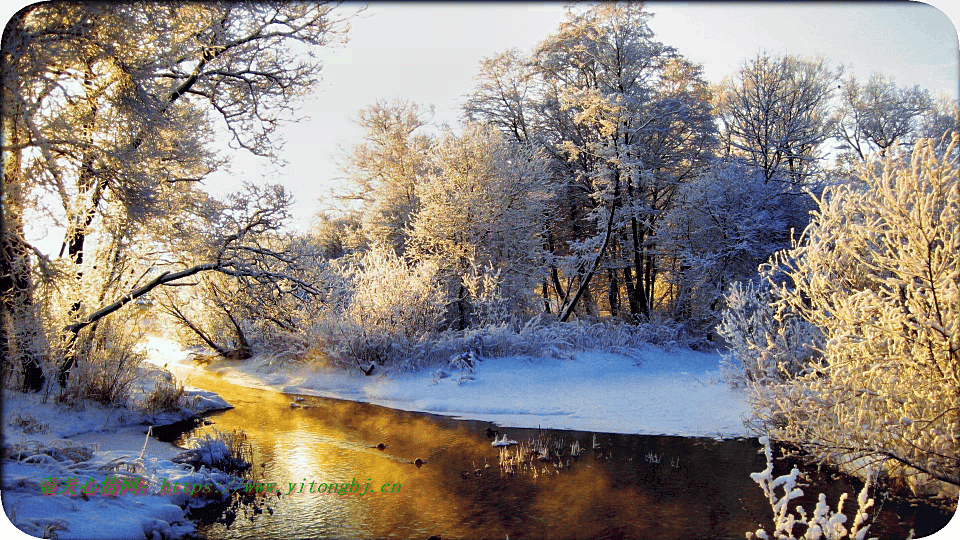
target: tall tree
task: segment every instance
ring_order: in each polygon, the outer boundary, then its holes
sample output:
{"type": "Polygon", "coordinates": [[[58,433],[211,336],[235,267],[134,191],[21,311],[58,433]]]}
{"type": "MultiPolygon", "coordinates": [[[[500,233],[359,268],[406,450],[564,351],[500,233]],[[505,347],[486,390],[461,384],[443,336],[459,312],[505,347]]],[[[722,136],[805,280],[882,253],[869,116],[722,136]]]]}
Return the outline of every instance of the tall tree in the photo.
{"type": "Polygon", "coordinates": [[[402,255],[406,248],[407,230],[419,206],[415,187],[430,170],[429,153],[436,143],[433,137],[424,131],[428,121],[427,114],[432,114],[432,109],[424,111],[415,103],[397,100],[392,103],[380,101],[360,111],[356,123],[366,130],[363,143],[355,145],[342,167],[352,185],[344,198],[360,200],[363,205],[363,230],[370,242],[387,246],[402,255]]]}
{"type": "Polygon", "coordinates": [[[535,287],[543,279],[543,229],[547,221],[550,186],[546,159],[539,153],[509,141],[491,126],[467,124],[462,135],[447,133],[435,151],[436,170],[416,187],[421,206],[411,224],[411,256],[416,261],[434,263],[446,277],[454,300],[453,324],[461,329],[478,322],[499,324],[510,317],[530,310],[535,287]]]}
{"type": "Polygon", "coordinates": [[[822,143],[832,135],[832,123],[829,112],[829,103],[843,71],[831,69],[823,58],[803,59],[791,55],[779,57],[762,54],[743,66],[732,80],[726,81],[724,95],[719,102],[718,112],[723,124],[723,131],[729,148],[749,158],[763,173],[768,182],[777,179],[799,187],[817,170],[818,150],[822,143]]]}
{"type": "Polygon", "coordinates": [[[511,49],[503,53],[482,60],[477,78],[477,87],[463,107],[466,119],[470,121],[483,121],[500,129],[509,138],[519,143],[528,142],[535,133],[533,102],[537,88],[533,67],[530,62],[518,49],[511,49]]]}
{"type": "MultiPolygon", "coordinates": [[[[126,248],[91,256],[90,236],[133,235],[132,222],[174,214],[178,203],[190,198],[193,185],[222,163],[207,150],[214,122],[226,128],[235,144],[257,154],[275,157],[277,125],[292,114],[291,100],[313,89],[319,64],[301,54],[302,45],[319,46],[340,38],[344,29],[334,17],[334,5],[277,2],[231,3],[83,4],[56,2],[30,6],[14,19],[5,34],[3,70],[4,122],[4,199],[16,198],[13,186],[46,194],[36,200],[60,200],[61,209],[23,204],[22,212],[49,213],[67,229],[59,256],[70,266],[76,297],[61,316],[66,322],[82,320],[91,308],[83,303],[85,288],[97,291],[92,298],[102,298],[109,285],[91,282],[94,265],[99,276],[116,274],[103,269],[122,260],[126,248]]],[[[13,228],[4,228],[2,274],[19,283],[16,258],[24,255],[22,227],[12,219],[13,228]]],[[[4,289],[4,309],[12,314],[16,306],[28,306],[32,300],[4,289]]],[[[77,358],[69,352],[59,371],[66,374],[77,358]]]]}
{"type": "Polygon", "coordinates": [[[621,241],[629,262],[607,261],[609,268],[622,268],[632,316],[646,316],[651,311],[657,267],[650,239],[660,216],[669,206],[677,184],[697,171],[709,151],[713,125],[699,68],[683,60],[674,50],[653,39],[642,4],[602,4],[579,14],[572,11],[557,33],[547,38],[534,53],[535,65],[545,87],[539,108],[544,144],[571,180],[573,200],[565,202],[571,209],[573,260],[566,296],[560,310],[560,319],[569,318],[580,299],[589,294],[590,282],[608,255],[608,247],[621,241]],[[622,240],[619,231],[626,227],[622,240]]]}
{"type": "Polygon", "coordinates": [[[933,105],[927,92],[916,85],[912,88],[898,87],[893,79],[874,72],[866,83],[861,84],[852,76],[844,82],[841,94],[841,104],[836,113],[837,136],[844,142],[847,150],[853,152],[859,160],[865,161],[871,152],[877,151],[884,156],[891,147],[910,144],[920,125],[921,116],[933,105]]]}

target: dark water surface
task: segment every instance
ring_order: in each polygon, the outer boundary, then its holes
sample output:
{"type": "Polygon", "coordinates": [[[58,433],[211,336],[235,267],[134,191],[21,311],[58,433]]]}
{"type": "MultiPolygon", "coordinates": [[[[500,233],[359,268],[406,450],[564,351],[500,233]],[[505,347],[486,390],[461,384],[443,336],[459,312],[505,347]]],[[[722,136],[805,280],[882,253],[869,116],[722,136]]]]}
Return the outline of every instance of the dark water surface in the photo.
{"type": "MultiPolygon", "coordinates": [[[[761,525],[770,531],[771,509],[759,487],[748,476],[766,467],[757,440],[727,440],[509,428],[346,401],[306,397],[301,408],[291,408],[292,396],[234,386],[211,374],[192,372],[186,383],[217,392],[237,408],[210,416],[215,425],[196,429],[188,437],[215,428],[223,431],[244,430],[254,448],[255,465],[251,476],[255,481],[274,483],[283,496],[269,495],[259,501],[264,513],[242,512],[229,528],[220,523],[200,524],[200,534],[207,538],[396,538],[425,539],[435,534],[445,539],[603,539],[608,538],[671,539],[744,538],[745,531],[754,531],[761,525]],[[490,427],[517,441],[562,439],[567,455],[574,440],[587,450],[581,457],[536,461],[536,474],[528,467],[511,474],[500,470],[500,449],[491,446],[490,427]],[[325,493],[330,484],[355,481],[358,493],[347,495],[325,493]],[[593,451],[594,435],[602,451],[593,451]]],[[[950,517],[939,511],[878,501],[883,506],[869,536],[904,539],[913,527],[921,537],[940,529],[950,517]]],[[[833,509],[842,491],[852,492],[846,511],[851,516],[858,486],[810,472],[812,487],[803,488],[807,496],[793,502],[812,512],[818,492],[825,492],[833,509]]],[[[780,462],[776,474],[786,473],[789,465],[780,462]]],[[[219,513],[204,517],[212,522],[219,513]]]]}

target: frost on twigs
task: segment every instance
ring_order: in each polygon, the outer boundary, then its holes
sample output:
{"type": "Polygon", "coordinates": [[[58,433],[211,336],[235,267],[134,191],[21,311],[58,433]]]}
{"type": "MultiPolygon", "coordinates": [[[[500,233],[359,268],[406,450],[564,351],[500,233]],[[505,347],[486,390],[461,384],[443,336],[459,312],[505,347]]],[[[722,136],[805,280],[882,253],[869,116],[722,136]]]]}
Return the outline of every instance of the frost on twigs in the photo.
{"type": "Polygon", "coordinates": [[[778,253],[762,270],[770,296],[757,302],[748,288],[737,291],[764,316],[754,321],[749,310],[734,315],[740,319],[733,329],[740,336],[745,358],[764,369],[771,358],[782,377],[763,377],[752,383],[757,426],[780,440],[798,444],[819,458],[843,465],[880,464],[882,475],[924,497],[937,496],[956,503],[960,452],[960,344],[960,195],[959,134],[954,134],[951,146],[942,151],[927,139],[918,143],[911,156],[888,156],[883,162],[866,164],[856,180],[828,189],[819,200],[813,221],[791,250],[778,253]],[[792,373],[777,356],[788,339],[791,321],[816,328],[823,341],[805,343],[817,352],[801,372],[792,373]]]}
{"type": "Polygon", "coordinates": [[[212,434],[206,434],[202,437],[191,441],[192,448],[173,458],[173,462],[188,464],[197,469],[203,466],[229,472],[243,471],[251,467],[253,460],[253,449],[245,433],[235,431],[228,433],[213,430],[212,434]]]}
{"type": "Polygon", "coordinates": [[[748,386],[752,384],[775,384],[804,373],[818,355],[818,350],[823,340],[821,331],[814,325],[792,314],[779,311],[773,303],[773,297],[769,286],[748,281],[732,283],[724,298],[727,307],[716,330],[729,343],[721,367],[727,381],[734,387],[748,386]]]}
{"type": "MultiPolygon", "coordinates": [[[[825,495],[821,493],[813,514],[809,516],[801,506],[796,507],[796,515],[790,512],[789,507],[790,501],[803,496],[803,492],[797,485],[798,470],[795,466],[789,474],[773,478],[773,463],[772,452],[768,437],[761,437],[760,441],[764,446],[767,465],[763,471],[751,474],[751,478],[760,486],[770,503],[773,513],[773,538],[795,540],[834,540],[847,539],[864,540],[870,526],[865,524],[868,517],[866,512],[874,503],[873,499],[868,497],[870,482],[865,484],[858,497],[858,506],[850,530],[843,525],[849,520],[843,513],[843,507],[847,497],[846,493],[841,495],[836,511],[831,510],[827,503],[825,495]],[[783,495],[778,497],[776,493],[778,488],[782,489],[783,495]]],[[[745,533],[748,539],[758,538],[764,540],[772,537],[762,528],[753,533],[745,533]]]]}

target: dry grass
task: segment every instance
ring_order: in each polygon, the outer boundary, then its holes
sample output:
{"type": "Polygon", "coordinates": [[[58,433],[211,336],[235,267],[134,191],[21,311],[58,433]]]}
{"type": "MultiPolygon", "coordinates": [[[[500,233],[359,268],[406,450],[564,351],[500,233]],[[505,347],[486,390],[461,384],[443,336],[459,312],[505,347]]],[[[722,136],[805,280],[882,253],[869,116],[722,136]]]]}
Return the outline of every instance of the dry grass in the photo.
{"type": "Polygon", "coordinates": [[[251,467],[253,462],[253,447],[244,431],[235,431],[225,433],[215,429],[210,433],[192,441],[193,448],[182,453],[173,459],[174,462],[188,464],[197,469],[202,465],[208,467],[231,473],[243,471],[251,467]]]}
{"type": "Polygon", "coordinates": [[[185,391],[182,384],[171,376],[170,379],[162,378],[156,382],[154,390],[150,393],[142,403],[142,407],[149,413],[174,412],[182,408],[185,404],[185,391]]]}
{"type": "Polygon", "coordinates": [[[18,412],[10,422],[11,427],[19,427],[24,434],[31,434],[44,433],[49,429],[49,425],[41,421],[32,415],[18,412]]]}

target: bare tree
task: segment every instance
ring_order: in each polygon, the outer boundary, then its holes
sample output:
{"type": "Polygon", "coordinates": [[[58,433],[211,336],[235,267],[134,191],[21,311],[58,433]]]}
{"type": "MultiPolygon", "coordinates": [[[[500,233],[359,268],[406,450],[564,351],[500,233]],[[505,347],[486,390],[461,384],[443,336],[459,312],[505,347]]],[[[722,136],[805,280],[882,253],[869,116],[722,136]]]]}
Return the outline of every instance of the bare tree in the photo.
{"type": "Polygon", "coordinates": [[[487,122],[503,131],[505,135],[518,143],[528,142],[536,134],[533,130],[535,121],[531,116],[534,112],[532,103],[537,89],[535,76],[531,62],[518,49],[511,49],[503,53],[482,60],[477,78],[477,87],[464,106],[464,115],[467,120],[487,122]]]}
{"type": "Polygon", "coordinates": [[[841,95],[841,104],[836,113],[837,136],[845,143],[848,150],[853,151],[861,161],[866,160],[871,152],[878,150],[882,157],[891,147],[910,144],[918,129],[923,114],[933,105],[927,92],[918,86],[912,88],[898,87],[893,79],[874,72],[865,84],[859,84],[855,77],[851,77],[844,83],[841,95]]]}
{"type": "Polygon", "coordinates": [[[794,56],[774,57],[762,54],[743,66],[734,78],[726,83],[725,95],[720,99],[718,112],[724,125],[724,134],[731,149],[748,157],[754,165],[762,170],[768,182],[784,175],[790,183],[800,186],[816,169],[818,147],[833,133],[828,106],[842,71],[830,69],[824,59],[802,59],[794,56]]]}

